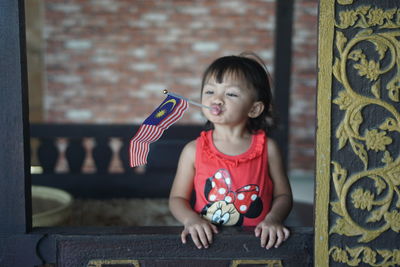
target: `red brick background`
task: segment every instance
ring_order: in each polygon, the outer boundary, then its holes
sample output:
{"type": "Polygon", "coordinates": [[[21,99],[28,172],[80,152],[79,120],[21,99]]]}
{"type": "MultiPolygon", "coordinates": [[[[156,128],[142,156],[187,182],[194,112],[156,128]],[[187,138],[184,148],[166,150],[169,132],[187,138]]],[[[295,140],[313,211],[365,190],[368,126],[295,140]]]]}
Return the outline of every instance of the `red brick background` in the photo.
{"type": "Polygon", "coordinates": [[[314,162],[315,160],[314,153],[316,115],[317,70],[316,66],[317,56],[317,40],[318,4],[318,0],[296,0],[294,8],[293,43],[292,44],[292,64],[290,117],[289,158],[289,168],[292,174],[297,176],[308,175],[314,170],[314,162]]]}
{"type": "MultiPolygon", "coordinates": [[[[200,1],[166,0],[161,1],[153,0],[91,0],[45,0],[44,9],[45,20],[44,27],[46,86],[44,93],[44,118],[48,122],[99,123],[141,123],[163,99],[162,90],[166,88],[195,100],[199,100],[201,75],[205,67],[214,59],[224,55],[237,54],[245,50],[255,51],[263,58],[272,73],[275,20],[275,1],[271,0],[200,1]]],[[[317,0],[307,1],[296,1],[295,9],[293,51],[293,68],[290,118],[290,171],[308,175],[313,172],[314,155],[313,150],[315,121],[316,63],[317,43],[316,45],[317,0]]],[[[200,111],[197,107],[192,106],[179,123],[203,123],[200,111]]]]}

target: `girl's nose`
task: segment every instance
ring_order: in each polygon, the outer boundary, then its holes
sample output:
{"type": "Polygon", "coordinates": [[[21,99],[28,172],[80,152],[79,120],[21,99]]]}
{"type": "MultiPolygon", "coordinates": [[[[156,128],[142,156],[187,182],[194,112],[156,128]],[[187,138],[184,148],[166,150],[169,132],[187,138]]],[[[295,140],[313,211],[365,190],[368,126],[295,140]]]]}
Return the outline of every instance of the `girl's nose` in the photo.
{"type": "Polygon", "coordinates": [[[223,97],[221,95],[217,94],[215,94],[212,100],[212,103],[217,105],[221,105],[225,102],[223,102],[223,97]]]}

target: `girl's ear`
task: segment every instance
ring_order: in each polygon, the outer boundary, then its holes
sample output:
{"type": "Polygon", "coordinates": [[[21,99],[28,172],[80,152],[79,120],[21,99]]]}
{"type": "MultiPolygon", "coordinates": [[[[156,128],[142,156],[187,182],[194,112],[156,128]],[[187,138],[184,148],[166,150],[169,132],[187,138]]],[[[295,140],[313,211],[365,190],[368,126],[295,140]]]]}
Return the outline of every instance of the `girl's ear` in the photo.
{"type": "Polygon", "coordinates": [[[265,107],[264,108],[264,103],[260,101],[256,101],[258,102],[254,102],[252,107],[249,112],[248,115],[250,118],[255,118],[259,116],[263,111],[265,107]]]}

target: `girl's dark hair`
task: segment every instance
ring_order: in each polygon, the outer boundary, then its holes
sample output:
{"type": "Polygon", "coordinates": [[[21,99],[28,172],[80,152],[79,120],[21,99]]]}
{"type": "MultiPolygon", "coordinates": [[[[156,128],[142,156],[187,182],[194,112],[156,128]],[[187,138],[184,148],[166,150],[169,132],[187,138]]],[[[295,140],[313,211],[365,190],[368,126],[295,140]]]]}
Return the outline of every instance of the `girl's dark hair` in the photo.
{"type": "MultiPolygon", "coordinates": [[[[264,110],[257,118],[249,118],[247,125],[247,129],[252,133],[258,130],[263,130],[266,132],[274,126],[275,122],[275,117],[273,113],[272,102],[272,95],[270,81],[270,77],[266,67],[262,60],[254,53],[250,52],[245,52],[237,56],[225,56],[217,59],[208,66],[203,75],[201,89],[201,93],[202,93],[205,83],[213,76],[218,83],[222,83],[225,74],[233,75],[237,77],[243,78],[247,85],[254,89],[256,93],[256,101],[261,101],[264,105],[264,110]]],[[[208,120],[205,126],[206,130],[213,129],[214,125],[208,120]]]]}

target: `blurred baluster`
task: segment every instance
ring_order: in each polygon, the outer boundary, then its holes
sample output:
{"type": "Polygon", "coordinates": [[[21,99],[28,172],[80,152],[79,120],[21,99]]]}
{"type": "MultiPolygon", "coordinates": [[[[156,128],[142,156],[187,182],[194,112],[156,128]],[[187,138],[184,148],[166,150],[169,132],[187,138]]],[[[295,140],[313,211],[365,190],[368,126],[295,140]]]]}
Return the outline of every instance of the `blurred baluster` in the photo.
{"type": "Polygon", "coordinates": [[[109,144],[112,150],[112,156],[109,168],[109,173],[122,173],[124,172],[124,168],[122,166],[122,162],[119,155],[119,152],[123,144],[120,138],[113,137],[112,139],[111,137],[109,144]]]}
{"type": "Polygon", "coordinates": [[[38,159],[39,163],[42,167],[44,173],[54,173],[55,171],[56,164],[58,160],[59,156],[59,151],[56,146],[55,141],[57,139],[45,138],[39,138],[39,144],[37,150],[38,159]]]}
{"type": "Polygon", "coordinates": [[[99,173],[107,173],[109,168],[112,155],[112,151],[109,145],[109,138],[105,138],[101,137],[95,139],[96,144],[93,150],[93,159],[94,159],[98,174],[99,173]]]}
{"type": "Polygon", "coordinates": [[[65,153],[66,157],[69,167],[71,173],[80,173],[82,172],[82,168],[84,161],[86,152],[82,144],[83,138],[73,139],[71,138],[67,147],[65,153]]]}
{"type": "Polygon", "coordinates": [[[82,173],[94,173],[96,172],[96,168],[95,163],[93,157],[93,149],[95,146],[95,142],[94,138],[90,137],[83,139],[83,146],[86,152],[85,154],[86,156],[84,160],[82,169],[82,173]]]}

